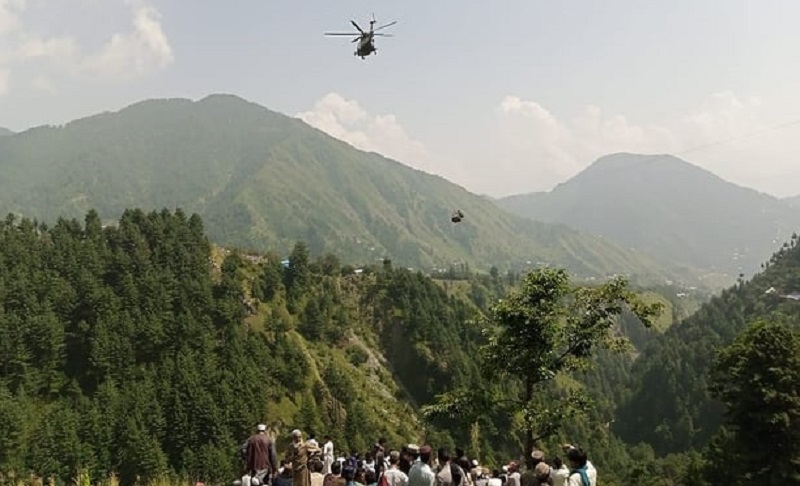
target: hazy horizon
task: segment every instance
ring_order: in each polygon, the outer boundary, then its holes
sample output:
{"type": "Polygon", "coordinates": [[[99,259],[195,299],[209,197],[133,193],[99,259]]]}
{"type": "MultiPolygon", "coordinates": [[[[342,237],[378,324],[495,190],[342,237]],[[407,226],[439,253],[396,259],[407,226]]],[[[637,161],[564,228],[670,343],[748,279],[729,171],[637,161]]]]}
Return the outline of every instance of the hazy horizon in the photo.
{"type": "Polygon", "coordinates": [[[603,155],[620,152],[673,154],[732,183],[780,197],[798,195],[800,122],[800,101],[792,91],[800,78],[800,67],[789,61],[800,36],[792,21],[800,15],[800,3],[778,0],[757,4],[712,0],[700,4],[683,0],[666,5],[617,0],[600,5],[586,1],[566,5],[513,1],[504,6],[412,1],[400,5],[385,1],[308,2],[301,7],[287,2],[243,2],[235,7],[214,0],[191,6],[174,0],[74,0],[58,3],[47,0],[0,0],[0,125],[18,132],[34,126],[55,125],[154,98],[199,98],[218,93],[233,94],[306,122],[356,146],[444,177],[476,193],[495,197],[553,189],[603,155]],[[350,18],[365,26],[372,11],[380,25],[395,20],[399,23],[385,30],[396,37],[377,39],[378,55],[362,60],[354,56],[350,38],[323,37],[322,31],[351,31],[350,18]]]}

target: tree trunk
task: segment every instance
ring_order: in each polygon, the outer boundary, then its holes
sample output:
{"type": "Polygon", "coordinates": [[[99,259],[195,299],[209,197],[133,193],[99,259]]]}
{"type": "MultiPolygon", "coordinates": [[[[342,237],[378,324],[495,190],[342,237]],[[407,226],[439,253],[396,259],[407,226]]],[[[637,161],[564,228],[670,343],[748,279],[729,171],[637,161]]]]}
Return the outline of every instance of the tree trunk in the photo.
{"type": "MultiPolygon", "coordinates": [[[[524,455],[525,461],[529,469],[533,469],[533,460],[531,456],[534,445],[534,435],[533,426],[527,423],[525,433],[525,446],[524,455]]],[[[533,387],[533,383],[532,379],[528,378],[525,383],[525,388],[524,403],[528,404],[532,401],[533,387]]]]}

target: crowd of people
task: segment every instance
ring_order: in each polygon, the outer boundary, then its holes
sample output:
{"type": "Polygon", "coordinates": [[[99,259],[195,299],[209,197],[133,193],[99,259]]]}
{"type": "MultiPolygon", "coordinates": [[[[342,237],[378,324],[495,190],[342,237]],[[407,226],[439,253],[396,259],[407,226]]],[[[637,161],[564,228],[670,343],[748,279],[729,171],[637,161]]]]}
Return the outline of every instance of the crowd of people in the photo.
{"type": "Polygon", "coordinates": [[[398,449],[388,449],[385,439],[379,439],[369,451],[363,454],[357,452],[336,456],[332,439],[326,435],[321,446],[313,435],[304,441],[302,431],[292,431],[292,442],[280,461],[277,456],[275,441],[267,432],[265,424],[258,424],[256,433],[242,446],[242,457],[245,474],[234,486],[497,486],[597,486],[597,472],[584,451],[577,447],[567,444],[562,447],[564,460],[557,456],[548,461],[543,450],[534,450],[524,466],[514,461],[500,468],[489,469],[482,466],[477,459],[469,459],[463,450],[457,448],[453,454],[443,447],[435,451],[430,445],[407,444],[398,449]]]}

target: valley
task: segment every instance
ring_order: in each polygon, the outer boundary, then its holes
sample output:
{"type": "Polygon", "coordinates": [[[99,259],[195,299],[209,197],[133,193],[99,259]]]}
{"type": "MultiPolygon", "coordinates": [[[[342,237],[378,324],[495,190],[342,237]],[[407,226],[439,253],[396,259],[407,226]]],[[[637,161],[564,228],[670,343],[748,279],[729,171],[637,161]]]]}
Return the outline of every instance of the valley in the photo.
{"type": "Polygon", "coordinates": [[[591,301],[586,314],[614,315],[608,343],[585,357],[590,366],[571,369],[543,385],[534,399],[541,408],[579,392],[588,399],[536,445],[554,452],[564,442],[584,444],[602,471],[622,471],[602,484],[653,484],[668,477],[675,483],[713,473],[709,460],[720,446],[736,451],[725,406],[713,388],[731,377],[712,369],[718,353],[737,342],[758,321],[778,322],[793,332],[800,330],[800,305],[785,296],[800,290],[800,211],[790,198],[783,200],[733,184],[673,156],[623,153],[604,156],[554,190],[490,200],[448,181],[373,153],[363,152],[300,121],[235,96],[215,94],[199,99],[148,100],[65,124],[0,135],[0,207],[7,215],[0,229],[0,473],[26,471],[66,483],[81,470],[95,479],[118,473],[121,484],[169,475],[223,484],[238,476],[236,448],[264,416],[283,449],[293,428],[332,436],[342,451],[365,451],[380,436],[393,444],[428,443],[467,448],[485,464],[500,466],[510,457],[521,461],[522,417],[490,407],[480,419],[427,417],[424,412],[445,394],[466,388],[491,396],[490,405],[511,400],[515,392],[491,382],[483,356],[496,307],[525,284],[527,278],[564,268],[575,288],[594,289],[623,277],[635,298],[662,308],[648,328],[632,312],[591,301]],[[459,224],[448,219],[455,208],[466,214],[459,224]]]}

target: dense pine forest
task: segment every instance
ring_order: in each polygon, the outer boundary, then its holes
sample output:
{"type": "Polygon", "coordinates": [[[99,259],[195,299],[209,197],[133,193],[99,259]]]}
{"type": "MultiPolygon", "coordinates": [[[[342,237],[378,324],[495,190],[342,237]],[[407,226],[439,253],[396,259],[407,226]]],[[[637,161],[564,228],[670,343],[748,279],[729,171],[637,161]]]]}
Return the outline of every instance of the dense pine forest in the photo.
{"type": "Polygon", "coordinates": [[[762,271],[749,281],[742,281],[713,298],[689,318],[672,328],[646,348],[633,367],[633,374],[627,386],[631,388],[631,394],[620,407],[616,427],[621,437],[631,442],[647,442],[660,454],[706,446],[715,434],[723,419],[723,405],[711,397],[709,372],[717,352],[722,347],[728,345],[749,326],[757,321],[784,322],[800,328],[800,301],[785,297],[800,290],[800,247],[797,234],[793,237],[762,266],[762,271]]]}
{"type": "MultiPolygon", "coordinates": [[[[426,420],[418,411],[448,389],[485,386],[475,353],[484,342],[483,324],[494,303],[516,288],[523,276],[512,273],[473,274],[467,267],[455,268],[438,280],[386,260],[354,269],[331,255],[311,256],[305,244],[299,241],[288,257],[275,254],[253,255],[216,247],[208,240],[201,217],[177,211],[149,212],[126,210],[116,225],[103,226],[96,212],[90,210],[83,221],[60,219],[53,225],[7,216],[0,233],[0,480],[32,474],[64,484],[84,469],[94,479],[116,474],[124,485],[165,476],[223,484],[240,475],[239,446],[259,421],[268,423],[283,452],[291,428],[332,435],[339,451],[364,451],[381,435],[394,445],[412,442],[464,447],[487,464],[499,465],[518,455],[521,444],[516,423],[498,415],[470,425],[454,420],[426,420]]],[[[714,478],[724,477],[714,460],[719,454],[742,455],[742,444],[764,433],[785,438],[787,463],[792,465],[797,413],[794,361],[800,354],[796,332],[800,306],[782,294],[800,288],[800,247],[795,236],[751,282],[741,282],[696,310],[671,289],[637,290],[646,299],[661,300],[668,311],[647,330],[632,315],[624,313],[614,329],[634,344],[628,353],[599,352],[591,369],[563,377],[537,397],[545,408],[549,400],[563,400],[567,388],[578,386],[593,400],[585,413],[567,421],[538,445],[553,452],[565,440],[585,445],[605,484],[718,484],[714,478]],[[769,369],[775,373],[753,396],[763,401],[776,394],[784,398],[763,410],[735,392],[748,379],[765,354],[774,360],[769,369]],[[755,412],[763,412],[760,421],[744,420],[755,412]],[[783,427],[774,417],[790,417],[783,427]]],[[[785,478],[795,473],[771,468],[753,478],[785,478]]],[[[758,456],[767,466],[775,460],[758,456]]]]}

